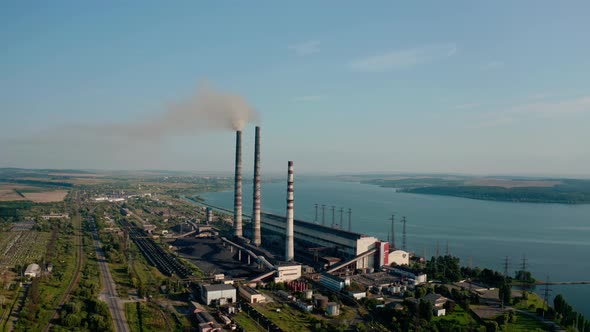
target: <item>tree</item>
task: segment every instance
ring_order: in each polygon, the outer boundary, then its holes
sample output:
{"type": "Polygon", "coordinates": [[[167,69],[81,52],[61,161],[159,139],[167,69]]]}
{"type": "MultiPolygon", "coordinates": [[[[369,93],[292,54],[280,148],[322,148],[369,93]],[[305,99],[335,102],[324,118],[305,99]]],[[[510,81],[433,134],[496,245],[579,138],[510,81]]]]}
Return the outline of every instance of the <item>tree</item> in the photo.
{"type": "Polygon", "coordinates": [[[503,283],[499,288],[499,298],[501,302],[505,305],[510,305],[511,301],[511,285],[508,283],[503,283]]]}
{"type": "Polygon", "coordinates": [[[432,303],[428,301],[420,300],[418,311],[419,309],[419,312],[420,318],[425,320],[428,322],[430,322],[433,316],[433,307],[432,303]]]}

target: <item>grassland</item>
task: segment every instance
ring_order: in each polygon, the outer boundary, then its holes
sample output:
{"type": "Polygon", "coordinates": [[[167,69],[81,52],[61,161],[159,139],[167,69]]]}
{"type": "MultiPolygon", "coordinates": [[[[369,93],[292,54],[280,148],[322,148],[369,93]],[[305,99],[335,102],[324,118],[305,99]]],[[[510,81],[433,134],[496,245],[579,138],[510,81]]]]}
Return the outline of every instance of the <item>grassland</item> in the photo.
{"type": "Polygon", "coordinates": [[[272,302],[272,303],[257,305],[254,308],[274,323],[280,328],[287,332],[310,331],[313,315],[304,313],[303,312],[293,308],[287,304],[283,304],[272,302]],[[277,311],[278,308],[281,311],[277,311]]]}
{"type": "Polygon", "coordinates": [[[236,323],[246,331],[251,332],[249,331],[256,332],[266,332],[267,330],[265,329],[250,317],[245,312],[241,312],[236,315],[233,318],[236,323]]]}
{"type": "Polygon", "coordinates": [[[478,325],[471,315],[460,306],[456,306],[454,310],[450,313],[445,316],[438,317],[434,317],[433,320],[434,322],[440,321],[444,322],[446,321],[450,322],[453,321],[460,325],[465,327],[472,326],[476,326],[478,325]]]}

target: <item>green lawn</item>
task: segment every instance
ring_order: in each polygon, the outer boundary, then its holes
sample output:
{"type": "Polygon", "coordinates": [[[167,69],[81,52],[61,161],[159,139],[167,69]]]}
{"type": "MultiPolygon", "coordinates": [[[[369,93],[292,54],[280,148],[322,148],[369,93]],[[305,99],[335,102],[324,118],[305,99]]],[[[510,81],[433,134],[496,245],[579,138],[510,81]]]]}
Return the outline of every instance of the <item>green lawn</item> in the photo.
{"type": "Polygon", "coordinates": [[[296,332],[310,331],[310,326],[312,322],[312,315],[303,312],[293,308],[287,304],[285,305],[273,302],[271,303],[253,306],[254,308],[264,315],[279,327],[287,332],[291,331],[296,332]],[[280,312],[277,312],[276,309],[280,309],[280,312]]]}
{"type": "Polygon", "coordinates": [[[535,313],[537,308],[544,308],[544,301],[540,296],[535,293],[528,293],[528,299],[526,300],[522,300],[514,305],[514,307],[520,309],[535,313]]]}
{"type": "Polygon", "coordinates": [[[517,319],[515,323],[510,323],[505,326],[504,331],[510,332],[514,332],[543,331],[551,331],[551,329],[545,324],[532,317],[522,314],[517,312],[517,319]]]}
{"type": "Polygon", "coordinates": [[[432,321],[453,321],[463,326],[468,326],[472,323],[475,327],[477,324],[470,314],[461,307],[457,305],[454,310],[454,311],[450,313],[445,316],[439,317],[434,317],[432,321]]]}
{"type": "Polygon", "coordinates": [[[245,331],[261,332],[265,332],[266,330],[251,318],[245,312],[241,312],[236,315],[233,318],[238,325],[242,327],[245,331]]]}

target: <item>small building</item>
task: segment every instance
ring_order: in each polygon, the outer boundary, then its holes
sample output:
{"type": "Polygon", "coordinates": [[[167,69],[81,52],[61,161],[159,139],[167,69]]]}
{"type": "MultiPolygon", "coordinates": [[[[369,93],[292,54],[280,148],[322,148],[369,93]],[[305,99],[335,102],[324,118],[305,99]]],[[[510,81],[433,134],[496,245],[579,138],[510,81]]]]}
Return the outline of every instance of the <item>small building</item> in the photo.
{"type": "Polygon", "coordinates": [[[51,213],[47,215],[42,215],[41,217],[46,220],[53,219],[67,219],[69,218],[69,214],[65,213],[51,213]]]}
{"type": "Polygon", "coordinates": [[[353,297],[354,299],[359,300],[366,297],[367,296],[367,292],[365,291],[348,291],[349,295],[353,297]]]}
{"type": "Polygon", "coordinates": [[[339,311],[340,307],[338,303],[334,302],[330,302],[327,304],[326,313],[327,315],[332,317],[337,316],[339,315],[339,311]]]}
{"type": "Polygon", "coordinates": [[[35,263],[28,265],[25,271],[24,276],[31,278],[34,278],[40,275],[41,271],[41,269],[39,265],[35,263]]]}
{"type": "Polygon", "coordinates": [[[201,294],[203,303],[207,305],[223,305],[227,303],[232,303],[236,301],[236,289],[233,285],[229,284],[215,284],[213,285],[203,285],[201,288],[201,294]]]}
{"type": "Polygon", "coordinates": [[[250,303],[261,303],[266,302],[266,299],[263,294],[262,294],[255,289],[251,287],[245,286],[240,286],[239,289],[239,293],[242,297],[243,298],[250,303]]]}
{"type": "Polygon", "coordinates": [[[320,284],[325,287],[329,289],[337,292],[341,291],[344,287],[350,285],[350,279],[343,279],[339,277],[332,275],[328,273],[322,273],[320,279],[320,284]]]}
{"type": "Polygon", "coordinates": [[[408,268],[410,267],[402,266],[392,266],[391,271],[395,274],[397,274],[410,279],[414,280],[416,285],[422,284],[427,282],[427,275],[418,271],[408,268]]]}
{"type": "Polygon", "coordinates": [[[443,316],[447,313],[444,307],[447,302],[451,300],[439,294],[431,293],[429,294],[425,295],[424,300],[430,302],[433,306],[434,315],[438,317],[439,316],[443,316]]]}
{"type": "Polygon", "coordinates": [[[152,224],[150,224],[144,223],[143,226],[144,231],[147,233],[151,234],[156,230],[156,226],[152,224]]]}
{"type": "Polygon", "coordinates": [[[287,282],[295,280],[300,278],[302,274],[301,271],[301,264],[286,264],[277,266],[276,272],[276,276],[274,280],[275,283],[287,282]]]}

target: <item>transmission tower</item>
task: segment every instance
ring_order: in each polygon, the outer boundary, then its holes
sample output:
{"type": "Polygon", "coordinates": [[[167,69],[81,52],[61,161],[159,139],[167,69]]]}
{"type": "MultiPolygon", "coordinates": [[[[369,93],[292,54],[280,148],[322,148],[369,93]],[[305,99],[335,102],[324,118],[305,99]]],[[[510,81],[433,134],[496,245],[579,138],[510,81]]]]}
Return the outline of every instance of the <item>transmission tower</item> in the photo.
{"type": "Polygon", "coordinates": [[[508,277],[509,261],[509,257],[507,256],[505,256],[504,265],[504,275],[506,279],[508,277]]]}
{"type": "Polygon", "coordinates": [[[326,226],[325,225],[325,207],[326,207],[323,203],[321,207],[322,209],[322,225],[326,226]]]}
{"type": "Polygon", "coordinates": [[[440,257],[440,244],[438,240],[437,239],[436,254],[436,258],[440,257]]]}
{"type": "Polygon", "coordinates": [[[335,206],[332,206],[332,228],[335,228],[335,206]]]}
{"type": "Polygon", "coordinates": [[[402,221],[401,221],[403,225],[402,234],[402,250],[407,251],[406,233],[406,216],[402,217],[402,221]]]}
{"type": "Polygon", "coordinates": [[[314,222],[317,223],[318,221],[318,205],[316,202],[315,207],[315,215],[314,222]]]}
{"type": "Polygon", "coordinates": [[[527,255],[523,254],[521,265],[521,274],[520,278],[522,282],[522,296],[524,300],[526,296],[526,292],[528,291],[528,285],[525,279],[526,278],[527,262],[526,256],[527,255]]]}
{"type": "Polygon", "coordinates": [[[344,208],[341,207],[340,210],[340,221],[339,228],[342,229],[343,229],[343,218],[344,208]]]}
{"type": "Polygon", "coordinates": [[[391,243],[390,243],[392,248],[395,249],[395,222],[394,224],[395,218],[395,214],[392,214],[390,219],[388,220],[391,220],[391,232],[392,236],[391,243]]]}
{"type": "Polygon", "coordinates": [[[445,254],[446,256],[450,256],[449,243],[447,239],[446,244],[446,249],[445,254]]]}
{"type": "Polygon", "coordinates": [[[348,230],[350,233],[351,229],[351,223],[352,219],[351,218],[352,210],[350,207],[348,210],[348,230]]]}

